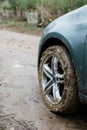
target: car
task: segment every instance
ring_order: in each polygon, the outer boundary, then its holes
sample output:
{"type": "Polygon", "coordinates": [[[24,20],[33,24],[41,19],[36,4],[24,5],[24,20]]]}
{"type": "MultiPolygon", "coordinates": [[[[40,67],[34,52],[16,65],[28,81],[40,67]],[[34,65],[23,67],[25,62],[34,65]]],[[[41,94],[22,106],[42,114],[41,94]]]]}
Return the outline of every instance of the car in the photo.
{"type": "Polygon", "coordinates": [[[43,99],[48,108],[53,112],[60,113],[60,114],[65,113],[69,113],[77,111],[80,103],[87,103],[87,12],[87,5],[85,5],[81,7],[62,16],[58,18],[49,24],[44,31],[44,32],[41,39],[38,52],[38,75],[40,90],[43,99]]]}

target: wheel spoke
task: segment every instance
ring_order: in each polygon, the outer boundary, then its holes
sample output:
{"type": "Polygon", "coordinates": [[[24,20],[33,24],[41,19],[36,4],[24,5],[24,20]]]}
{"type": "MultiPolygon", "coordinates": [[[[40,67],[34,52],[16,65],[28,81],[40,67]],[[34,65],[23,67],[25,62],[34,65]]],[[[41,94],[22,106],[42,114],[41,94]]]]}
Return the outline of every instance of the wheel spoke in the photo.
{"type": "Polygon", "coordinates": [[[46,94],[48,90],[51,89],[53,83],[53,79],[52,79],[46,84],[45,88],[44,92],[45,91],[46,94]]]}
{"type": "Polygon", "coordinates": [[[56,77],[60,79],[64,79],[64,74],[60,74],[58,73],[57,72],[56,77]]]}
{"type": "Polygon", "coordinates": [[[64,84],[64,74],[57,74],[56,77],[56,83],[59,84],[64,84]]]}
{"type": "Polygon", "coordinates": [[[61,98],[59,90],[59,86],[57,84],[56,86],[56,98],[58,102],[62,99],[61,98]]]}
{"type": "Polygon", "coordinates": [[[64,80],[60,80],[56,83],[64,84],[64,80]]]}
{"type": "Polygon", "coordinates": [[[59,86],[56,84],[54,84],[53,87],[53,93],[54,101],[58,100],[59,102],[61,99],[61,98],[59,90],[59,86]]]}
{"type": "Polygon", "coordinates": [[[58,61],[56,57],[53,57],[51,63],[51,68],[53,72],[53,74],[57,74],[58,72],[58,61]]]}
{"type": "Polygon", "coordinates": [[[50,93],[53,86],[53,84],[52,84],[45,90],[45,94],[49,94],[50,93]]]}
{"type": "Polygon", "coordinates": [[[56,99],[56,87],[54,82],[53,87],[53,96],[55,102],[56,99]]]}
{"type": "Polygon", "coordinates": [[[43,69],[44,72],[48,78],[52,79],[53,75],[52,71],[51,70],[48,65],[49,64],[44,64],[43,69]]]}
{"type": "Polygon", "coordinates": [[[53,56],[51,57],[47,60],[43,66],[43,89],[44,93],[47,97],[49,101],[53,102],[55,104],[59,103],[62,97],[62,93],[64,84],[64,80],[65,74],[63,70],[62,71],[62,66],[60,62],[57,57],[58,56],[53,56]]]}

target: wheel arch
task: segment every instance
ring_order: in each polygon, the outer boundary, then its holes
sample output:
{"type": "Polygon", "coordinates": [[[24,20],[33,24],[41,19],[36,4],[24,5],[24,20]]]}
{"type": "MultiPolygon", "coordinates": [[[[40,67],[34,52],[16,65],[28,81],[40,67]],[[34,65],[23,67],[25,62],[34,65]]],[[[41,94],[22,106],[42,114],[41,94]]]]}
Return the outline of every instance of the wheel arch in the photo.
{"type": "MultiPolygon", "coordinates": [[[[41,47],[40,53],[38,58],[38,67],[40,62],[40,59],[43,53],[47,48],[51,46],[54,46],[54,45],[64,46],[67,50],[70,55],[73,61],[74,61],[74,55],[72,51],[71,45],[70,44],[68,44],[68,41],[66,45],[66,42],[63,41],[58,38],[53,37],[46,40],[42,45],[41,47]],[[67,44],[68,44],[68,45],[67,44]]],[[[75,65],[74,66],[75,66],[75,65]]]]}
{"type": "MultiPolygon", "coordinates": [[[[38,58],[38,66],[39,68],[40,59],[43,53],[47,48],[55,45],[63,46],[67,49],[67,53],[68,52],[70,56],[75,70],[76,76],[76,77],[78,80],[77,76],[78,78],[77,68],[75,58],[74,51],[70,43],[65,39],[62,40],[62,39],[55,37],[57,38],[53,37],[52,37],[48,39],[40,46],[42,47],[38,49],[42,49],[38,51],[40,51],[38,58]]],[[[78,83],[77,84],[78,86],[78,83]]]]}
{"type": "Polygon", "coordinates": [[[56,45],[63,46],[67,49],[67,53],[68,52],[70,56],[75,70],[77,81],[77,86],[81,86],[79,85],[79,81],[78,77],[80,77],[79,72],[78,64],[77,61],[78,63],[77,59],[75,51],[76,52],[76,42],[77,41],[73,40],[73,36],[70,37],[67,35],[62,34],[58,33],[54,32],[56,33],[52,32],[54,33],[49,33],[49,34],[44,36],[43,34],[41,41],[40,42],[40,43],[38,55],[38,67],[39,69],[40,59],[43,53],[48,47],[56,45]],[[73,44],[74,42],[75,44],[73,44]]]}

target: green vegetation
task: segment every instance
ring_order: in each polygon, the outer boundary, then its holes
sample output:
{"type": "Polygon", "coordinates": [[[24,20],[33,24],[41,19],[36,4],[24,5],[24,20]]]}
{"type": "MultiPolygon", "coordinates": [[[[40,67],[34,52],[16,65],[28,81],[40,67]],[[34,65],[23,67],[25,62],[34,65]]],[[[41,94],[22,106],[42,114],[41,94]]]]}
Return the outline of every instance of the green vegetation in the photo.
{"type": "Polygon", "coordinates": [[[76,8],[77,8],[83,5],[87,4],[87,0],[8,0],[10,4],[13,9],[17,9],[15,8],[17,7],[22,10],[30,9],[30,8],[34,9],[38,7],[38,6],[43,7],[47,9],[47,12],[49,9],[49,12],[54,13],[58,14],[57,13],[59,8],[62,12],[63,13],[69,12],[68,11],[73,9],[76,8]]]}
{"type": "Polygon", "coordinates": [[[38,12],[38,21],[45,23],[46,25],[54,19],[59,16],[64,14],[68,12],[84,5],[87,4],[87,0],[7,0],[9,1],[4,1],[2,8],[5,9],[14,10],[14,15],[12,16],[17,16],[17,14],[18,12],[16,11],[20,10],[21,14],[21,17],[19,19],[21,20],[25,18],[23,18],[24,16],[24,12],[32,10],[37,10],[38,12]]]}
{"type": "Polygon", "coordinates": [[[73,5],[74,6],[77,8],[82,6],[86,4],[87,4],[87,0],[76,0],[73,5]]]}
{"type": "Polygon", "coordinates": [[[15,8],[18,8],[23,11],[23,10],[32,9],[36,9],[38,7],[44,7],[48,11],[53,14],[55,13],[57,16],[58,10],[59,9],[60,9],[62,13],[63,14],[75,8],[77,8],[83,5],[87,4],[87,0],[8,0],[8,2],[4,2],[3,7],[4,8],[8,7],[6,8],[11,8],[15,10],[17,9],[15,8]]]}
{"type": "Polygon", "coordinates": [[[61,8],[64,12],[65,10],[65,12],[69,10],[67,9],[71,9],[75,7],[73,6],[78,7],[79,7],[85,4],[87,4],[87,0],[82,0],[84,1],[80,0],[8,0],[12,8],[15,9],[17,7],[18,7],[23,10],[29,9],[30,8],[34,8],[34,9],[38,6],[36,5],[42,6],[46,8],[48,8],[54,10],[55,10],[56,7],[56,9],[61,8]]]}
{"type": "Polygon", "coordinates": [[[11,5],[12,5],[13,9],[17,7],[22,10],[25,10],[31,8],[35,9],[38,2],[37,0],[8,0],[11,5]]]}
{"type": "Polygon", "coordinates": [[[7,9],[12,9],[12,8],[11,4],[7,1],[5,1],[2,6],[2,7],[4,10],[7,9]]]}

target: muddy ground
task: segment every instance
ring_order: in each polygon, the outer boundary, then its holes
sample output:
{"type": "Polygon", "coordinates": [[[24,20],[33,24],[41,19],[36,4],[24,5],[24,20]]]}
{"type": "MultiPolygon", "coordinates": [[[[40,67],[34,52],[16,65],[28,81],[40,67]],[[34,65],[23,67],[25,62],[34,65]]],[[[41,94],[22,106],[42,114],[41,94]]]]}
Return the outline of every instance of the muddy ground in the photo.
{"type": "Polygon", "coordinates": [[[27,35],[18,33],[11,32],[3,30],[0,30],[0,130],[87,130],[87,111],[84,112],[80,111],[81,112],[74,114],[76,115],[68,115],[62,116],[51,113],[48,109],[44,104],[41,97],[38,83],[37,68],[37,60],[38,48],[40,37],[31,35],[27,35]]]}

